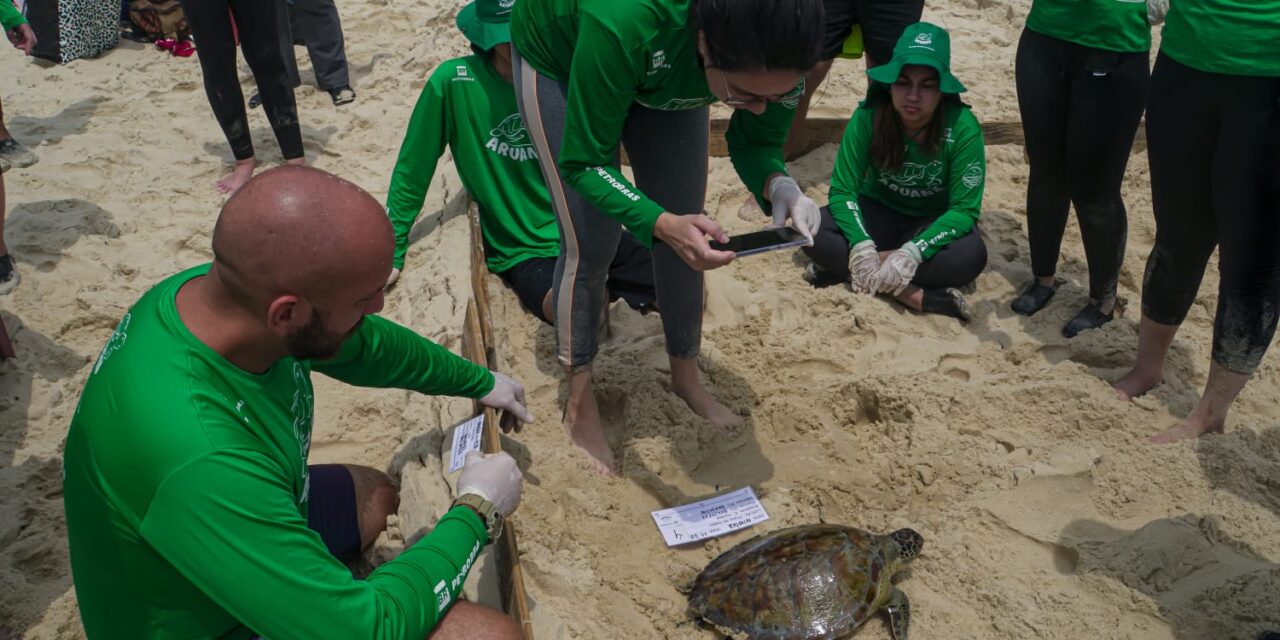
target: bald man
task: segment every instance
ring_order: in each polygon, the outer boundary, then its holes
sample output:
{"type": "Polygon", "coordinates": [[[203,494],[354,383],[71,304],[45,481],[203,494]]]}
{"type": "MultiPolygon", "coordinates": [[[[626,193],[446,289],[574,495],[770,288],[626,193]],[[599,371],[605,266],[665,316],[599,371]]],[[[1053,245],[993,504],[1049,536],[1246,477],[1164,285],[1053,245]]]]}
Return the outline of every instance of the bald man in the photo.
{"type": "Polygon", "coordinates": [[[361,466],[307,466],[313,416],[312,370],[351,384],[474,398],[530,422],[520,384],[462,359],[411,331],[378,316],[394,249],[391,225],[378,201],[350,183],[313,168],[286,166],[258,175],[227,201],[213,231],[214,262],[174,275],[148,291],[125,315],[91,370],[66,439],[64,491],[72,569],[83,624],[89,638],[396,638],[401,639],[520,638],[519,630],[501,613],[456,600],[476,555],[518,503],[522,478],[507,454],[470,457],[458,482],[458,500],[425,538],[360,581],[343,565],[374,540],[398,505],[396,491],[385,473],[361,466]]]}

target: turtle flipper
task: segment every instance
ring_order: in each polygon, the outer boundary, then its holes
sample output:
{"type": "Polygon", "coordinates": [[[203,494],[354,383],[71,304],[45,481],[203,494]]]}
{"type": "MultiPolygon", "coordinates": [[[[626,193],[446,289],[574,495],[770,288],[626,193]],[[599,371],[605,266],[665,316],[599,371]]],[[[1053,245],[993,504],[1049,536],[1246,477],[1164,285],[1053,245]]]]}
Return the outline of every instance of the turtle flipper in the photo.
{"type": "Polygon", "coordinates": [[[894,588],[889,601],[885,606],[885,610],[889,616],[892,633],[894,640],[907,640],[910,620],[910,606],[908,597],[900,589],[894,588]]]}

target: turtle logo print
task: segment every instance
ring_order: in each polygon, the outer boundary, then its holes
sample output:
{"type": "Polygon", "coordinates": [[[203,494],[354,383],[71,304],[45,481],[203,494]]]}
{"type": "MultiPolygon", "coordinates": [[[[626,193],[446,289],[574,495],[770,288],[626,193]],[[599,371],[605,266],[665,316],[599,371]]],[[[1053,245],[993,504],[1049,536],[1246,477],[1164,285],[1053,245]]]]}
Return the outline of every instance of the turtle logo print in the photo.
{"type": "Polygon", "coordinates": [[[923,48],[932,51],[934,50],[933,46],[933,36],[929,33],[918,33],[914,39],[914,43],[910,48],[923,48]]]}
{"type": "Polygon", "coordinates": [[[116,351],[123,347],[128,337],[126,332],[129,326],[131,319],[131,314],[126,314],[122,319],[120,323],[114,331],[97,360],[92,373],[97,374],[107,359],[116,351]]]}
{"type": "Polygon", "coordinates": [[[975,188],[981,184],[983,180],[983,171],[981,166],[976,161],[968,165],[964,170],[961,176],[961,181],[967,188],[971,189],[975,188]]]}
{"type": "Polygon", "coordinates": [[[911,162],[904,162],[900,171],[895,174],[881,174],[879,181],[890,190],[906,197],[921,198],[933,196],[941,190],[943,182],[944,163],[936,160],[926,164],[922,164],[911,162]]]}
{"type": "Polygon", "coordinates": [[[516,112],[508,116],[495,128],[490,131],[490,139],[484,146],[502,157],[517,161],[524,161],[538,158],[520,114],[516,112]]]}

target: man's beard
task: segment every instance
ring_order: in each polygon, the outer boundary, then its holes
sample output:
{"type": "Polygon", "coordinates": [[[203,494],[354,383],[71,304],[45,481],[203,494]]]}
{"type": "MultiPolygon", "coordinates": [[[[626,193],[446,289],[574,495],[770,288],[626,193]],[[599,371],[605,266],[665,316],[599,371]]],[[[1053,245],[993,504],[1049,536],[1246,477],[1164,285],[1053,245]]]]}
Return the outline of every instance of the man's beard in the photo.
{"type": "Polygon", "coordinates": [[[311,317],[305,326],[288,337],[286,347],[290,356],[302,360],[308,359],[323,360],[332,358],[338,354],[342,345],[359,327],[362,322],[363,318],[349,331],[345,334],[337,334],[326,331],[319,313],[313,308],[311,317]]]}

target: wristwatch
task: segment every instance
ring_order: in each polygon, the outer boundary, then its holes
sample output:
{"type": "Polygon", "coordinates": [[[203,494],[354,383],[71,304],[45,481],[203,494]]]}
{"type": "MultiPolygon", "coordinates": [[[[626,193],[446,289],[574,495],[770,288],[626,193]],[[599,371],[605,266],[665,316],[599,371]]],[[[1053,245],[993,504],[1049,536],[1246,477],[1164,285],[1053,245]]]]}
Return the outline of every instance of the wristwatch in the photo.
{"type": "Polygon", "coordinates": [[[489,542],[495,541],[501,534],[503,523],[503,518],[494,505],[483,497],[472,493],[464,493],[456,498],[450,507],[463,506],[471,508],[479,515],[487,530],[489,542]]]}

